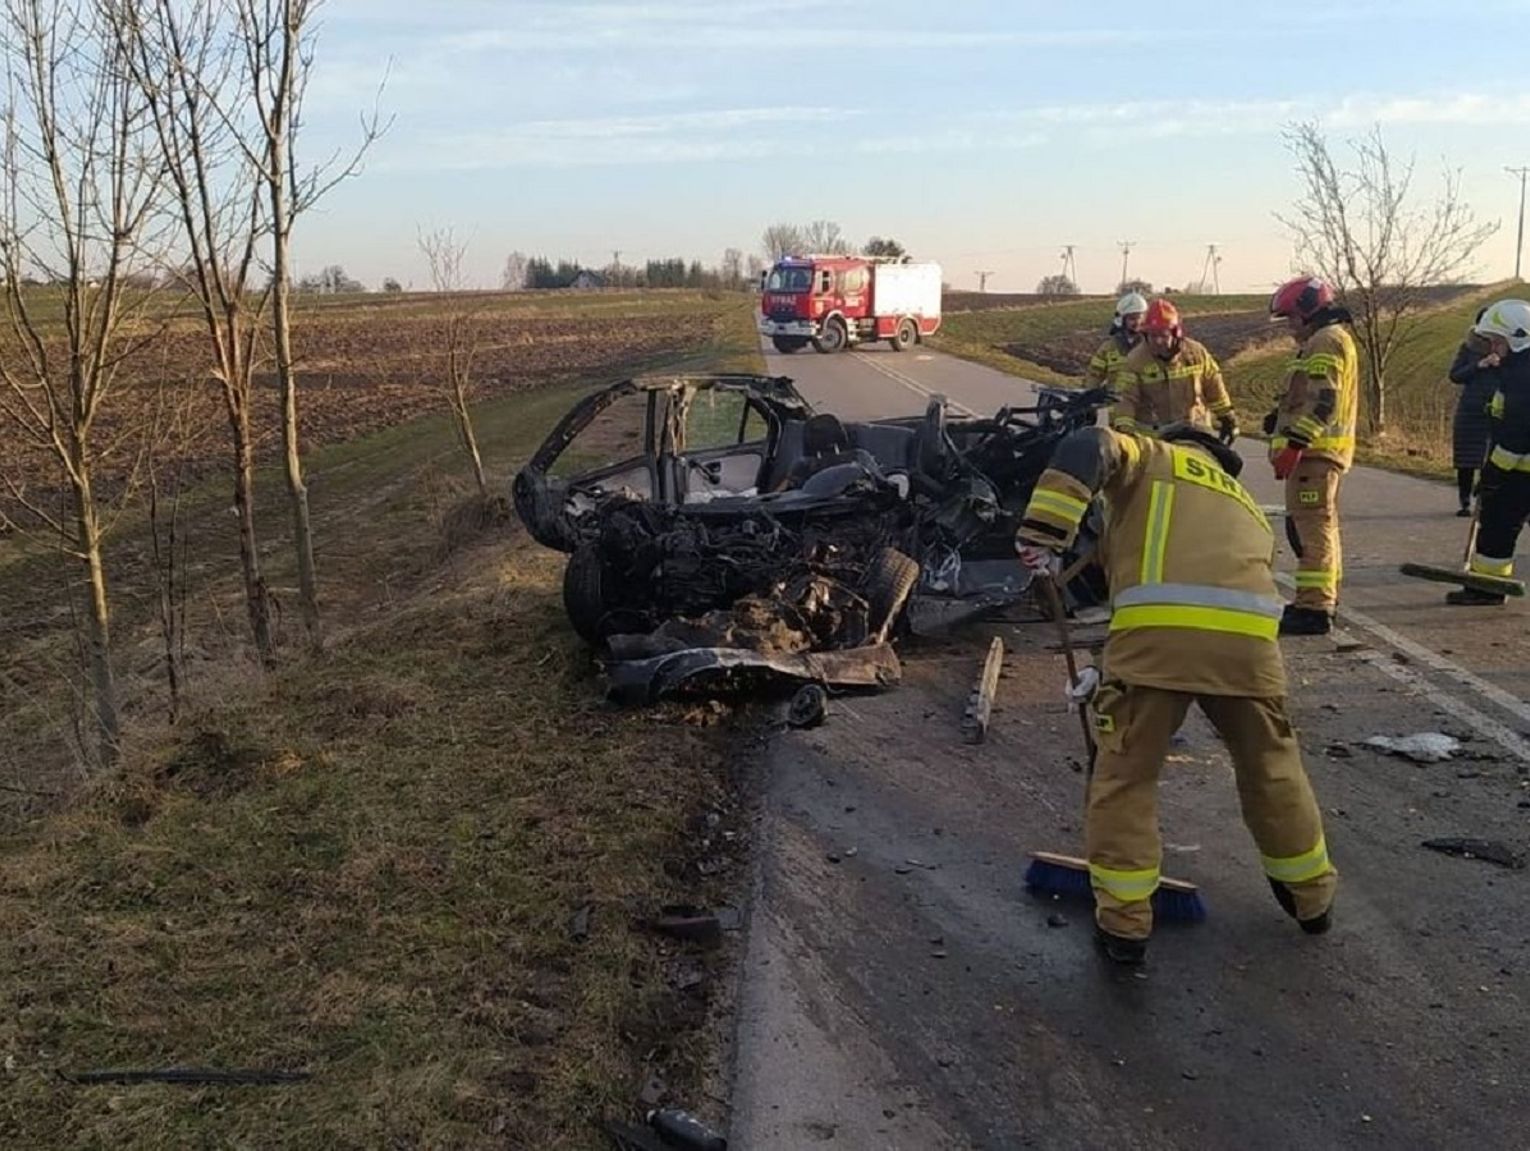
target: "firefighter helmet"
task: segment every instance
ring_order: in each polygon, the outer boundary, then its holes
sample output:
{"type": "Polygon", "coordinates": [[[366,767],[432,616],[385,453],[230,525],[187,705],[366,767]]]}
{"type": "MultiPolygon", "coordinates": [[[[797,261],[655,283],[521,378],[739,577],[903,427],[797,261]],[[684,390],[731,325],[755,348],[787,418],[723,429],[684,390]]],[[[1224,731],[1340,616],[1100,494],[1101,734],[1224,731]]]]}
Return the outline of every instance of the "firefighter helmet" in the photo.
{"type": "Polygon", "coordinates": [[[1530,347],[1530,302],[1518,299],[1505,299],[1490,305],[1478,319],[1473,328],[1474,333],[1485,336],[1498,336],[1505,340],[1511,353],[1520,353],[1530,347]]]}
{"type": "Polygon", "coordinates": [[[1336,296],[1331,285],[1318,277],[1301,277],[1282,284],[1270,299],[1269,311],[1272,318],[1284,318],[1293,316],[1305,322],[1321,310],[1332,305],[1336,296]]]}
{"type": "Polygon", "coordinates": [[[1170,301],[1163,298],[1156,298],[1147,306],[1145,315],[1139,329],[1144,333],[1167,332],[1177,338],[1183,337],[1183,329],[1177,307],[1170,301]]]}
{"type": "Polygon", "coordinates": [[[1139,292],[1131,291],[1123,295],[1118,301],[1115,308],[1115,320],[1119,323],[1126,315],[1141,315],[1148,310],[1148,302],[1139,292]]]}

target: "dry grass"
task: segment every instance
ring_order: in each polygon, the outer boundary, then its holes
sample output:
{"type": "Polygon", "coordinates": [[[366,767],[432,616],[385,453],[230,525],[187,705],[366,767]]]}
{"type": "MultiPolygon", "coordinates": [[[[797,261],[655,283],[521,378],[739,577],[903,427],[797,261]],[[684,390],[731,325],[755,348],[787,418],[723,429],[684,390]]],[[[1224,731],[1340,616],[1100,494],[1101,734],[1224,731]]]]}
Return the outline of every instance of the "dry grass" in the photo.
{"type": "MultiPolygon", "coordinates": [[[[563,557],[538,549],[468,490],[444,414],[315,454],[311,471],[331,640],[329,654],[261,675],[244,659],[231,540],[211,529],[196,538],[194,707],[176,728],[166,728],[146,607],[124,599],[118,636],[140,696],[121,770],[60,803],[9,810],[11,833],[0,848],[0,1044],[7,1090],[0,1099],[0,1147],[569,1148],[603,1146],[592,1120],[630,1110],[642,1068],[655,1066],[680,1093],[696,1081],[706,986],[676,990],[673,953],[632,925],[665,901],[716,902],[729,881],[728,853],[705,817],[732,819],[724,730],[691,727],[679,710],[623,714],[600,703],[588,657],[564,621],[558,587],[563,557]],[[313,1073],[307,1083],[268,1087],[68,1086],[57,1071],[178,1066],[294,1068],[313,1073]],[[572,938],[570,916],[591,906],[589,938],[572,938]]],[[[497,489],[584,386],[572,384],[483,404],[479,428],[497,489]]],[[[54,748],[31,724],[61,703],[48,658],[63,666],[66,640],[39,624],[23,674],[37,710],[0,716],[6,747],[54,748]]],[[[757,362],[751,314],[743,310],[692,367],[757,362]]],[[[0,572],[12,603],[48,569],[35,555],[0,572]]],[[[141,542],[128,524],[116,548],[123,575],[141,542]]],[[[19,782],[36,782],[33,756],[13,753],[19,782]]],[[[271,576],[279,588],[290,578],[275,536],[271,576]]],[[[216,523],[219,492],[199,494],[216,523]]]]}

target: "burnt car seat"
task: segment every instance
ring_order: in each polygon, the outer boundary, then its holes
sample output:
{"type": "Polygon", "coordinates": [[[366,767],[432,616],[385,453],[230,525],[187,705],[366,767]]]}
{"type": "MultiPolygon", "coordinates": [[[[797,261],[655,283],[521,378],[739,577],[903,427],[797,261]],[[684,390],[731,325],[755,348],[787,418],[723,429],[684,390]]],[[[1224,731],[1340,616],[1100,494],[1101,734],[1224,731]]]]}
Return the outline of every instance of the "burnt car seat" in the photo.
{"type": "Polygon", "coordinates": [[[775,490],[801,488],[812,476],[831,468],[852,465],[879,481],[885,478],[875,458],[863,449],[852,447],[845,427],[838,417],[828,413],[821,413],[808,418],[803,429],[803,455],[793,462],[775,490]]]}

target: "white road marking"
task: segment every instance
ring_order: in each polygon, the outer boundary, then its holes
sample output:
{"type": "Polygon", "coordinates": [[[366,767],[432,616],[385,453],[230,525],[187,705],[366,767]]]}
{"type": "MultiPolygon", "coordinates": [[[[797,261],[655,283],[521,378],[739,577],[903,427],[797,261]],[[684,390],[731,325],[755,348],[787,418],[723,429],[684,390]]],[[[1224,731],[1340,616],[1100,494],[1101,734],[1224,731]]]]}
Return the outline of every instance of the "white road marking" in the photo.
{"type": "MultiPolygon", "coordinates": [[[[860,362],[927,399],[939,394],[903,373],[882,364],[877,360],[862,353],[852,353],[853,357],[860,362]]],[[[947,397],[947,406],[952,410],[967,416],[975,417],[979,414],[973,409],[947,397]]]]}
{"type": "MultiPolygon", "coordinates": [[[[1364,613],[1341,605],[1338,613],[1345,621],[1368,632],[1384,644],[1465,687],[1523,721],[1530,722],[1530,704],[1364,613]]],[[[1359,658],[1389,677],[1403,684],[1487,738],[1497,743],[1522,761],[1530,763],[1530,742],[1504,724],[1455,696],[1430,684],[1422,675],[1397,663],[1386,653],[1362,653],[1359,658]]],[[[1288,589],[1294,589],[1294,579],[1286,573],[1276,573],[1276,582],[1288,589]]]]}

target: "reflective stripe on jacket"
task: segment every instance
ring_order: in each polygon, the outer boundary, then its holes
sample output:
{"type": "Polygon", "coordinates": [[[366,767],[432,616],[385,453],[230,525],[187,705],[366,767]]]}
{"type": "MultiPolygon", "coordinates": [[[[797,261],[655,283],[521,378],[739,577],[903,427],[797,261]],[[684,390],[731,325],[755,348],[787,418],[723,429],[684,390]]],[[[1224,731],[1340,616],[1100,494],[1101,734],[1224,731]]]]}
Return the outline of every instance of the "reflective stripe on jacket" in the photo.
{"type": "Polygon", "coordinates": [[[1128,340],[1126,332],[1122,331],[1111,335],[1099,347],[1088,362],[1086,376],[1091,386],[1098,386],[1110,383],[1133,348],[1135,341],[1128,340]]]}
{"type": "Polygon", "coordinates": [[[1184,422],[1208,429],[1213,428],[1214,418],[1233,409],[1218,364],[1207,348],[1193,339],[1183,338],[1176,353],[1166,362],[1158,358],[1145,342],[1132,350],[1119,369],[1113,386],[1120,398],[1111,413],[1111,426],[1121,431],[1155,431],[1171,423],[1184,422]]]}
{"type": "Polygon", "coordinates": [[[1287,363],[1286,393],[1280,403],[1275,434],[1269,443],[1272,456],[1290,446],[1301,447],[1308,455],[1333,460],[1347,470],[1353,462],[1358,408],[1358,356],[1352,336],[1342,325],[1335,323],[1322,326],[1302,343],[1295,358],[1287,363]]]}
{"type": "Polygon", "coordinates": [[[1104,657],[1108,675],[1126,682],[1203,694],[1273,697],[1285,694],[1284,670],[1276,640],[1283,603],[1275,588],[1272,572],[1274,540],[1268,521],[1248,492],[1201,449],[1093,427],[1072,434],[1062,442],[1031,497],[1018,534],[1022,541],[1061,548],[1071,543],[1092,496],[1101,494],[1105,520],[1101,560],[1111,590],[1113,613],[1104,657]]]}

